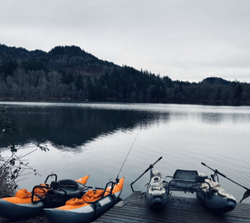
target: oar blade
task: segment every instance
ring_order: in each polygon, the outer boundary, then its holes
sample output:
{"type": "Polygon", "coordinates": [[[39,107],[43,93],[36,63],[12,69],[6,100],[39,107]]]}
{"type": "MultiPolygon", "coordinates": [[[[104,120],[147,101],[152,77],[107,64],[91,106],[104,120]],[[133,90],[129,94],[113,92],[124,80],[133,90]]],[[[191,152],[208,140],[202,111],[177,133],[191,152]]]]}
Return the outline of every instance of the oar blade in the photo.
{"type": "Polygon", "coordinates": [[[240,201],[240,203],[245,199],[249,197],[250,195],[250,190],[247,189],[242,198],[240,201]]]}

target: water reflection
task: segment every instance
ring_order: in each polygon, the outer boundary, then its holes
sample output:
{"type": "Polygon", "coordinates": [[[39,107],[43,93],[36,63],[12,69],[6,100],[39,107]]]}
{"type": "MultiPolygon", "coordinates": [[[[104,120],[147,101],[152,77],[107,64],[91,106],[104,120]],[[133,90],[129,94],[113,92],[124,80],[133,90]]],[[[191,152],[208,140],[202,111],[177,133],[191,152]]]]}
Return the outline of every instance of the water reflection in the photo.
{"type": "Polygon", "coordinates": [[[250,122],[249,113],[249,107],[208,106],[194,105],[149,104],[94,103],[28,103],[12,102],[8,103],[0,102],[0,107],[6,107],[13,121],[22,130],[15,134],[10,138],[1,139],[0,146],[3,147],[12,140],[15,144],[24,144],[31,141],[39,143],[49,141],[57,147],[70,147],[74,148],[101,136],[107,134],[120,130],[131,130],[136,128],[147,129],[153,124],[166,124],[170,122],[175,122],[184,125],[190,122],[190,124],[200,122],[211,125],[228,125],[231,123],[241,123],[246,124],[250,122]]]}
{"type": "Polygon", "coordinates": [[[202,121],[207,124],[217,124],[221,122],[222,122],[223,118],[223,114],[219,113],[202,113],[202,121]]]}
{"type": "MultiPolygon", "coordinates": [[[[160,114],[145,111],[122,109],[113,109],[89,106],[72,106],[70,103],[69,106],[34,106],[8,105],[7,108],[9,114],[15,125],[21,128],[21,131],[16,132],[11,139],[15,144],[24,144],[33,140],[39,143],[49,141],[56,146],[71,147],[76,147],[94,139],[104,134],[108,134],[118,130],[130,130],[138,126],[141,128],[146,128],[152,124],[160,120],[164,120],[165,123],[168,119],[168,113],[160,114]]],[[[6,138],[1,141],[2,147],[6,145],[5,143],[9,142],[10,138],[6,138]]]]}

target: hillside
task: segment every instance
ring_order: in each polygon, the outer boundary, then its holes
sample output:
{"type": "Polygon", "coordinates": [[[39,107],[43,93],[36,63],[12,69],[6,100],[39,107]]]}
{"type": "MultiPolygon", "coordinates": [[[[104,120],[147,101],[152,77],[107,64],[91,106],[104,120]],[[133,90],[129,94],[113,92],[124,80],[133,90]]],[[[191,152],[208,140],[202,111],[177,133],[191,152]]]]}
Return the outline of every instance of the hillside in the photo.
{"type": "Polygon", "coordinates": [[[42,70],[47,72],[52,70],[62,72],[82,74],[89,75],[87,74],[97,75],[102,74],[111,69],[111,70],[118,66],[112,63],[106,61],[100,60],[94,56],[75,46],[57,46],[47,53],[40,50],[28,51],[22,48],[8,47],[4,45],[0,45],[0,58],[2,65],[0,68],[0,72],[6,73],[11,76],[13,70],[9,67],[15,68],[18,67],[23,69],[27,72],[37,70],[42,70]]]}
{"type": "Polygon", "coordinates": [[[131,67],[114,65],[114,63],[101,60],[87,52],[76,46],[60,46],[54,47],[50,52],[45,52],[40,50],[30,51],[22,48],[10,47],[0,44],[0,100],[76,100],[83,101],[87,100],[96,101],[141,102],[182,102],[186,103],[215,102],[230,103],[235,102],[240,103],[242,102],[247,103],[250,99],[250,84],[237,82],[237,81],[232,82],[216,77],[209,77],[203,80],[199,83],[192,83],[180,81],[173,81],[168,77],[160,77],[147,71],[139,71],[131,67]]]}

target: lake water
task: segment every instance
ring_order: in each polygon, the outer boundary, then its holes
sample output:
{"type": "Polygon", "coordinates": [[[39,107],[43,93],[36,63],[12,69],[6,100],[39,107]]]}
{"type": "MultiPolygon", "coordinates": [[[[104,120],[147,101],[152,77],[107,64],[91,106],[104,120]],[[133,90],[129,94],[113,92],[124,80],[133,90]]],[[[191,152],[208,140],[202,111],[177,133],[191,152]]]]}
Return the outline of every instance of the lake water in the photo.
{"type": "MultiPolygon", "coordinates": [[[[122,195],[124,199],[132,193],[130,184],[161,156],[164,157],[153,167],[161,171],[163,176],[172,175],[176,169],[193,169],[210,175],[212,171],[200,164],[203,162],[214,169],[218,169],[223,174],[250,189],[250,170],[249,166],[250,154],[249,144],[250,140],[250,106],[217,106],[195,105],[163,104],[137,104],[103,103],[35,103],[1,102],[0,107],[6,107],[10,117],[21,130],[12,136],[12,141],[19,147],[19,154],[24,154],[37,148],[36,143],[46,144],[50,151],[46,152],[37,150],[26,157],[30,165],[38,170],[41,176],[30,174],[24,177],[25,179],[19,182],[19,186],[31,190],[34,185],[43,182],[48,174],[52,172],[57,174],[59,179],[66,178],[77,179],[90,173],[89,185],[104,187],[109,178],[115,179],[119,172],[126,157],[127,157],[119,176],[125,176],[125,184],[122,195]]],[[[220,176],[220,182],[225,190],[234,195],[238,202],[246,190],[220,176]]],[[[149,179],[149,172],[133,185],[135,190],[145,191],[145,185],[149,179]]],[[[10,138],[0,143],[3,150],[10,138]]],[[[243,202],[250,203],[250,197],[243,202]]],[[[7,152],[2,153],[7,157],[7,152]]],[[[184,193],[179,195],[188,196],[184,193]]]]}

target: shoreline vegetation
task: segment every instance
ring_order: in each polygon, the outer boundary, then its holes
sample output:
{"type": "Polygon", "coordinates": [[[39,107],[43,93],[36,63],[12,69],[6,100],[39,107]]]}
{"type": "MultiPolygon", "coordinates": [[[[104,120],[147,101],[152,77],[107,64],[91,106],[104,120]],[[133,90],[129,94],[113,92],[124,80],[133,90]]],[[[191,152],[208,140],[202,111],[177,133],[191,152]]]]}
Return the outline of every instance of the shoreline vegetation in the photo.
{"type": "Polygon", "coordinates": [[[250,100],[244,101],[217,101],[210,100],[204,101],[195,101],[183,100],[185,101],[179,100],[175,100],[164,102],[144,102],[124,101],[97,101],[99,100],[92,101],[85,99],[84,101],[80,100],[76,100],[71,98],[60,98],[62,99],[54,98],[47,98],[43,100],[41,99],[29,98],[31,99],[17,98],[12,98],[14,97],[8,98],[1,98],[0,96],[0,102],[32,102],[30,103],[35,102],[40,103],[38,102],[45,103],[157,103],[162,104],[160,103],[167,104],[184,104],[203,105],[226,106],[250,106],[250,100]]]}
{"type": "Polygon", "coordinates": [[[39,50],[29,51],[22,48],[10,47],[0,44],[0,101],[61,101],[70,102],[74,101],[81,102],[121,102],[144,103],[172,103],[213,104],[250,105],[250,83],[244,83],[237,81],[228,81],[218,77],[210,77],[203,79],[200,83],[193,82],[191,83],[178,80],[174,81],[168,76],[161,77],[146,70],[137,70],[126,65],[120,66],[108,61],[101,60],[87,52],[76,46],[56,46],[51,51],[47,52],[39,50]]]}
{"type": "Polygon", "coordinates": [[[28,98],[18,97],[0,97],[0,102],[46,102],[54,102],[58,103],[62,102],[69,103],[104,103],[102,102],[111,103],[155,103],[162,104],[160,103],[173,104],[191,104],[212,105],[217,105],[221,106],[222,105],[237,106],[250,105],[250,99],[248,100],[230,100],[226,101],[222,100],[171,100],[163,102],[159,101],[154,102],[148,101],[150,102],[127,101],[106,100],[104,101],[98,100],[94,100],[92,101],[88,99],[80,100],[82,99],[68,98],[43,98],[45,99],[40,98],[36,98],[32,97],[28,98]]]}
{"type": "MultiPolygon", "coordinates": [[[[35,169],[29,166],[28,162],[24,161],[23,159],[27,154],[20,156],[16,155],[17,149],[16,145],[9,140],[8,146],[6,146],[6,150],[8,150],[12,153],[8,156],[2,156],[2,149],[0,152],[0,198],[5,197],[10,197],[15,196],[17,188],[16,180],[20,177],[22,177],[24,171],[27,170],[31,171],[28,174],[34,173],[36,175],[37,173],[35,169]]],[[[8,116],[7,112],[5,110],[1,110],[0,115],[0,125],[1,129],[0,140],[2,144],[2,139],[8,137],[8,135],[13,135],[16,131],[20,130],[12,121],[8,116]]],[[[0,216],[0,223],[8,223],[12,222],[21,223],[50,223],[44,216],[40,216],[33,218],[17,221],[12,221],[8,219],[4,218],[0,216]]],[[[43,147],[38,144],[41,150],[47,151],[48,149],[45,147],[43,147]]],[[[24,173],[25,176],[27,173],[24,173]]]]}

